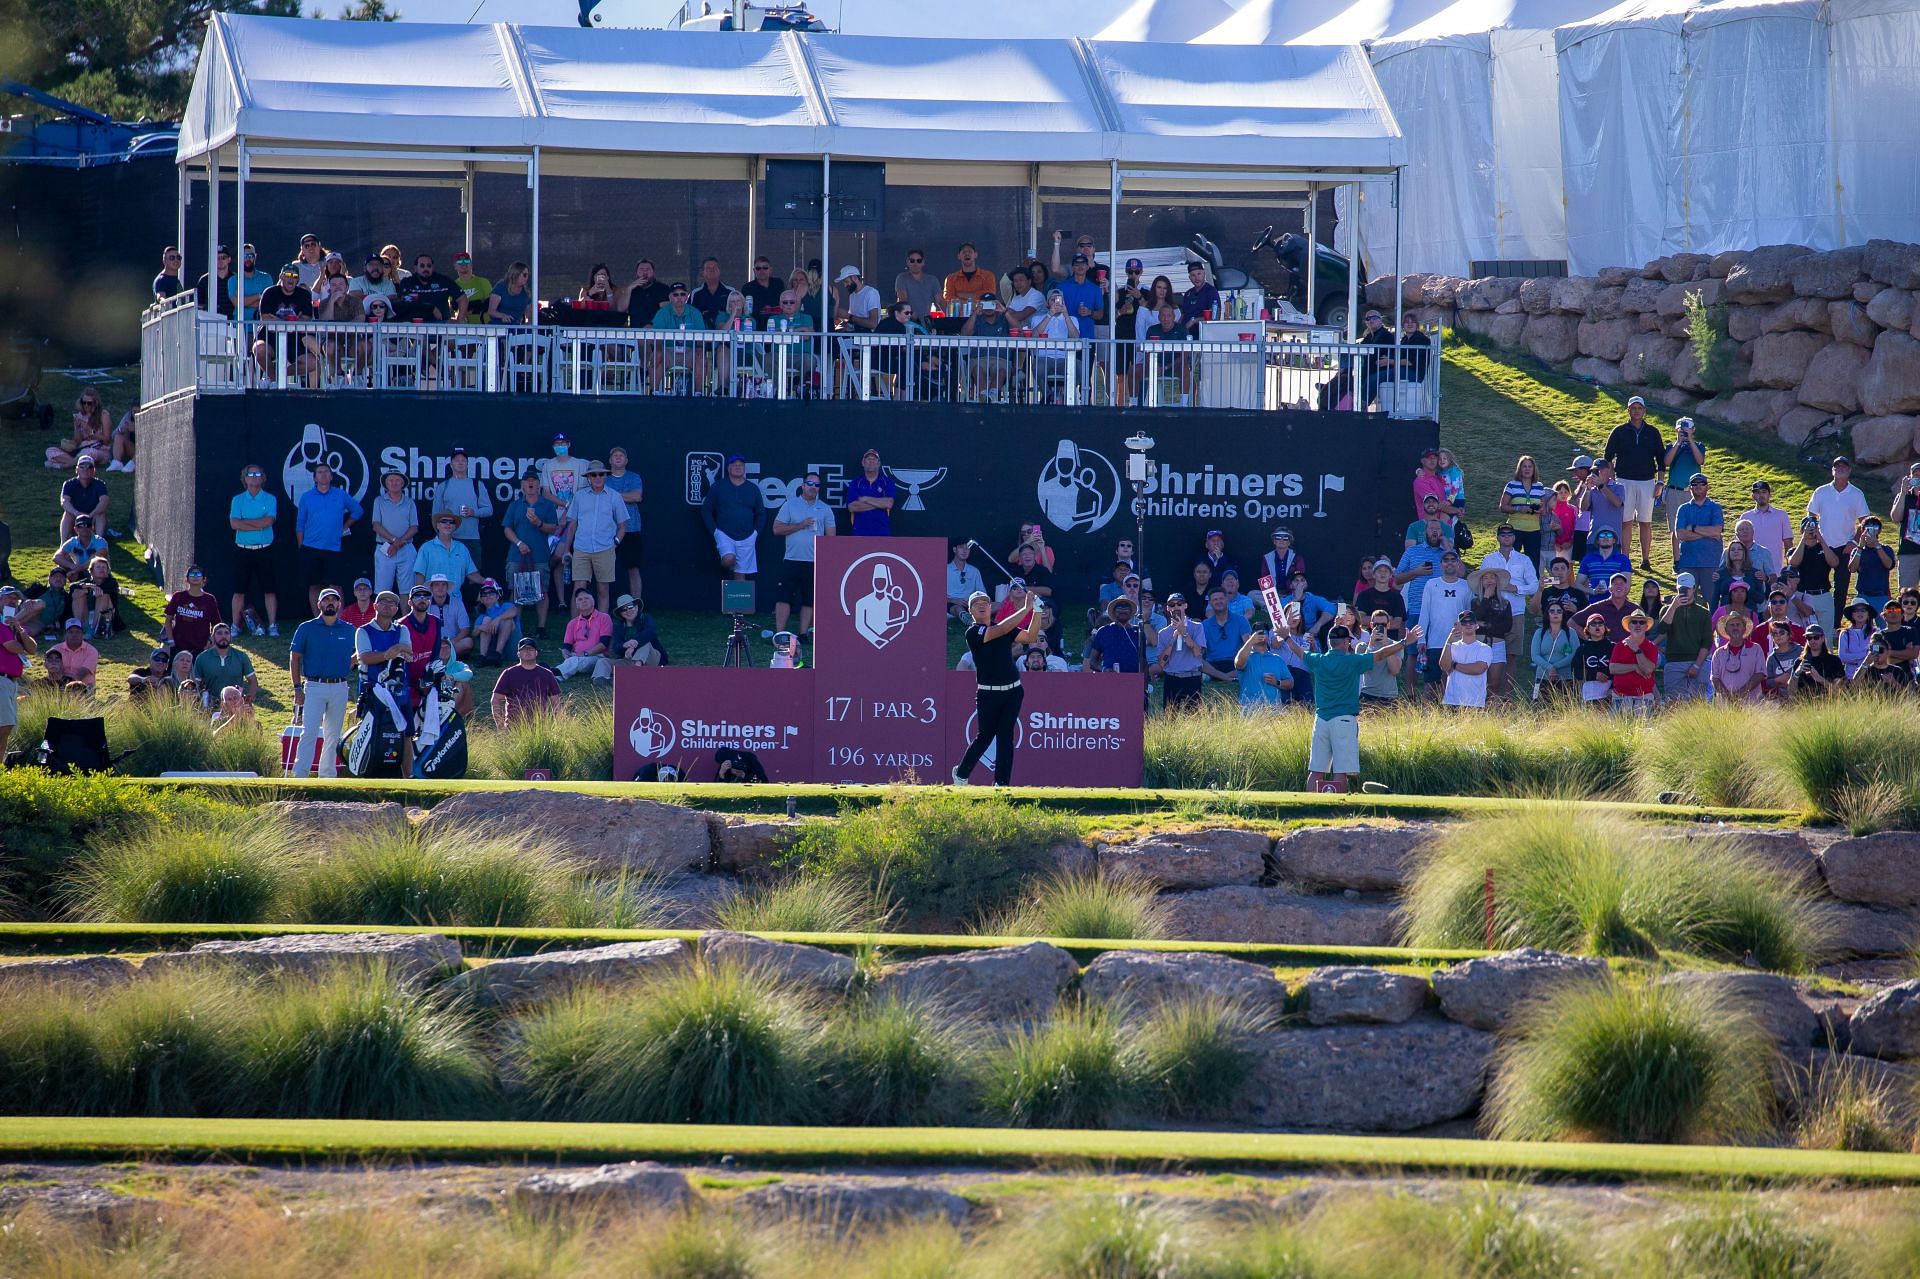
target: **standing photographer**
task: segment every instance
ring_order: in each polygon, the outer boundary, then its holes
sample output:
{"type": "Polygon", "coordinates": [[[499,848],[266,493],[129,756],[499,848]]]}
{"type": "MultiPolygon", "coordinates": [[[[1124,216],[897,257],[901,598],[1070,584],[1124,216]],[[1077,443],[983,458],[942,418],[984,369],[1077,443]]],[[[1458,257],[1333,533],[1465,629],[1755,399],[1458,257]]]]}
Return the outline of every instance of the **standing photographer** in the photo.
{"type": "Polygon", "coordinates": [[[1799,594],[1811,611],[1812,619],[1820,624],[1824,635],[1835,626],[1834,574],[1840,565],[1840,557],[1825,541],[1818,518],[1810,513],[1801,520],[1801,536],[1787,558],[1787,568],[1799,572],[1799,594]]]}
{"type": "Polygon", "coordinates": [[[1898,482],[1889,516],[1897,531],[1898,584],[1902,589],[1920,585],[1920,460],[1910,466],[1908,474],[1898,482]]]}

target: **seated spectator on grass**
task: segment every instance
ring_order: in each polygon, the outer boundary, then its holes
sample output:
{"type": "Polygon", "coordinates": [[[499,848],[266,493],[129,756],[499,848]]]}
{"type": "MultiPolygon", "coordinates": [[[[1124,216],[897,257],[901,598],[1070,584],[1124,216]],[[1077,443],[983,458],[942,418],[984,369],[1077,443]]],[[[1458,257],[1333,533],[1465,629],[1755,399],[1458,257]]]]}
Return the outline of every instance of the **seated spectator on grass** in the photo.
{"type": "Polygon", "coordinates": [[[108,529],[109,487],[96,477],[97,468],[92,455],[84,455],[75,462],[75,476],[62,485],[60,496],[61,504],[60,537],[63,542],[73,535],[76,518],[90,516],[94,529],[102,531],[108,529]]]}
{"type": "Polygon", "coordinates": [[[608,655],[612,634],[612,622],[609,615],[595,608],[595,597],[591,588],[581,588],[574,593],[572,614],[563,632],[564,657],[557,670],[558,678],[565,679],[584,673],[596,681],[611,681],[612,665],[608,655]]]}
{"type": "Polygon", "coordinates": [[[63,672],[70,683],[79,681],[90,692],[94,689],[100,653],[87,640],[86,628],[77,616],[65,621],[64,639],[60,646],[63,672]]]}
{"type": "Polygon", "coordinates": [[[70,432],[60,443],[45,450],[45,466],[51,470],[65,470],[76,466],[80,458],[89,457],[98,466],[108,466],[113,458],[113,424],[97,390],[88,387],[77,399],[70,432]]]}
{"type": "Polygon", "coordinates": [[[100,554],[87,563],[86,574],[70,592],[70,623],[84,619],[86,638],[110,638],[113,634],[127,629],[127,623],[118,610],[122,590],[110,571],[109,560],[100,554]]]}
{"type": "Polygon", "coordinates": [[[643,602],[629,594],[622,594],[615,602],[609,652],[613,662],[656,667],[665,663],[666,655],[653,620],[645,611],[643,602]]]}
{"type": "Polygon", "coordinates": [[[94,558],[108,556],[110,549],[107,540],[98,534],[92,517],[83,515],[73,521],[74,534],[61,544],[55,552],[55,563],[75,575],[94,558]]]}
{"type": "Polygon", "coordinates": [[[454,590],[451,580],[444,574],[435,574],[428,583],[430,598],[428,611],[441,622],[441,642],[451,642],[455,655],[463,655],[472,648],[473,642],[471,617],[459,593],[454,590]]]}
{"type": "Polygon", "coordinates": [[[71,615],[70,576],[67,570],[57,564],[48,571],[46,582],[35,584],[25,589],[19,617],[22,629],[36,631],[45,637],[55,640],[59,639],[65,620],[71,615]]]}
{"type": "Polygon", "coordinates": [[[1850,681],[1868,656],[1871,638],[1877,631],[1877,615],[1873,605],[1861,598],[1855,598],[1846,607],[1840,631],[1834,642],[1835,653],[1841,661],[1847,677],[1850,681]]]}
{"type": "Polygon", "coordinates": [[[1796,695],[1830,693],[1846,686],[1846,676],[1841,660],[1828,649],[1825,628],[1816,622],[1807,626],[1804,635],[1804,643],[1799,662],[1794,671],[1794,691],[1796,695]]]}
{"type": "Polygon", "coordinates": [[[223,620],[217,599],[205,589],[205,571],[198,565],[189,565],[186,576],[186,588],[170,596],[165,607],[162,633],[165,641],[175,649],[196,655],[208,646],[213,626],[223,620]]]}
{"type": "Polygon", "coordinates": [[[210,644],[194,658],[191,675],[202,682],[210,700],[218,703],[228,689],[235,689],[250,705],[258,693],[258,682],[250,656],[231,644],[232,632],[229,624],[223,621],[212,626],[210,644]]]}
{"type": "Polygon", "coordinates": [[[561,687],[553,672],[540,664],[537,641],[530,637],[522,637],[517,644],[517,662],[503,671],[495,684],[490,703],[491,714],[497,728],[504,728],[517,717],[551,711],[562,696],[561,687]]]}
{"type": "Polygon", "coordinates": [[[58,693],[64,690],[68,681],[65,676],[63,660],[61,656],[61,646],[56,644],[42,651],[41,655],[44,672],[41,678],[22,686],[20,692],[33,691],[51,693],[58,693]]]}
{"type": "Polygon", "coordinates": [[[157,648],[151,651],[147,666],[142,670],[130,672],[127,679],[129,701],[144,702],[154,698],[171,696],[173,685],[171,655],[166,648],[157,648]]]}
{"type": "Polygon", "coordinates": [[[1714,649],[1710,665],[1711,679],[1715,697],[1740,702],[1759,700],[1764,690],[1765,655],[1760,645],[1752,640],[1750,617],[1743,609],[1725,613],[1716,627],[1721,640],[1714,649]]]}
{"type": "Polygon", "coordinates": [[[1883,635],[1875,633],[1869,641],[1868,657],[1855,671],[1851,679],[1853,684],[1864,689],[1897,692],[1912,686],[1913,678],[1909,670],[1892,660],[1891,650],[1883,635]]]}
{"type": "Polygon", "coordinates": [[[256,724],[254,707],[243,695],[239,687],[229,685],[218,694],[217,709],[212,719],[214,731],[218,733],[238,725],[243,727],[256,724]]]}
{"type": "Polygon", "coordinates": [[[503,667],[513,660],[520,608],[509,599],[504,598],[499,585],[491,579],[484,580],[478,590],[478,612],[472,624],[472,662],[475,667],[493,666],[503,667]]]}

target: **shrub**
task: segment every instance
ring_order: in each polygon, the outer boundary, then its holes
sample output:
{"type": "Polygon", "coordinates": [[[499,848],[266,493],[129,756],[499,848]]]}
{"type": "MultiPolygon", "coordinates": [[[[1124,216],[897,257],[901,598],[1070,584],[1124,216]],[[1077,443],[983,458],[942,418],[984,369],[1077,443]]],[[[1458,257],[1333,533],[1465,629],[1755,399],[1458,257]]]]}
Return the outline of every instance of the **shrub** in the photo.
{"type": "Polygon", "coordinates": [[[988,1112],[1010,1127],[1094,1128],[1108,1126],[1133,1096],[1125,1039],[1115,1016],[1101,1004],[1063,1005],[1048,1022],[1036,1029],[1017,1031],[985,1054],[982,1064],[983,1103],[988,1112]]]}
{"type": "Polygon", "coordinates": [[[277,776],[280,772],[280,745],[277,737],[256,722],[233,724],[213,733],[207,766],[212,770],[226,772],[251,772],[263,777],[277,776]]]}
{"type": "Polygon", "coordinates": [[[771,884],[753,886],[715,907],[714,916],[717,927],[739,932],[818,932],[867,933],[885,930],[893,913],[884,891],[867,882],[845,875],[800,873],[771,884]]]}
{"type": "Polygon", "coordinates": [[[821,873],[854,877],[889,892],[910,916],[969,920],[1009,902],[1029,880],[1052,867],[1051,848],[1078,837],[1072,819],[995,795],[973,796],[951,791],[895,788],[873,807],[844,805],[838,822],[813,824],[788,854],[787,860],[821,873]]]}
{"type": "Polygon", "coordinates": [[[1748,954],[1765,967],[1798,972],[1814,961],[1826,946],[1827,915],[1806,889],[1776,871],[1741,855],[1726,838],[1689,832],[1685,839],[1660,837],[1653,827],[1572,804],[1546,804],[1459,823],[1420,856],[1404,898],[1411,944],[1418,946],[1479,946],[1483,940],[1484,878],[1490,869],[1494,878],[1496,947],[1530,946],[1603,954],[1646,954],[1654,944],[1738,962],[1748,954]]]}
{"type": "Polygon", "coordinates": [[[55,776],[35,768],[0,769],[0,845],[8,856],[0,861],[0,888],[18,897],[28,911],[43,911],[52,906],[56,888],[69,863],[95,836],[105,838],[120,832],[153,828],[173,817],[196,821],[210,820],[230,808],[200,796],[144,785],[104,773],[55,776]]]}
{"type": "Polygon", "coordinates": [[[1770,776],[1763,753],[1755,750],[1755,741],[1768,739],[1781,714],[1772,707],[1695,700],[1665,709],[1644,726],[1635,765],[1638,788],[1645,800],[1672,793],[1682,802],[1719,806],[1768,806],[1779,804],[1779,782],[1770,776]]]}
{"type": "Polygon", "coordinates": [[[884,999],[856,1004],[836,1017],[824,1034],[825,1078],[831,1083],[833,1123],[895,1126],[929,1122],[956,1109],[956,1095],[966,1087],[967,1046],[955,1029],[923,1004],[884,999]]]}
{"type": "Polygon", "coordinates": [[[233,1105],[236,1112],[275,1117],[429,1119],[462,1116],[476,1112],[492,1091],[492,1071],[468,1017],[417,986],[397,980],[383,965],[346,968],[312,980],[283,980],[258,995],[258,1006],[236,1031],[245,1066],[233,1105]]]}
{"type": "Polygon", "coordinates": [[[1686,1218],[1662,1231],[1662,1246],[1657,1247],[1657,1266],[1677,1279],[1811,1279],[1843,1273],[1833,1242],[1822,1234],[1794,1226],[1756,1202],[1734,1201],[1686,1218]]]}
{"type": "Polygon", "coordinates": [[[762,1272],[757,1260],[755,1243],[739,1221],[727,1215],[678,1214],[634,1236],[638,1246],[628,1264],[634,1268],[623,1272],[651,1279],[752,1279],[762,1272]]]}
{"type": "Polygon", "coordinates": [[[1912,1143],[1913,1125],[1903,1112],[1908,1108],[1885,1079],[1870,1072],[1870,1068],[1843,1056],[1833,1056],[1817,1076],[1797,1078],[1794,1102],[1797,1118],[1791,1133],[1794,1145],[1803,1149],[1891,1153],[1907,1151],[1912,1143]]]}
{"type": "Polygon", "coordinates": [[[1169,1209],[1146,1198],[1124,1195],[1079,1198],[1064,1202],[1036,1223],[1023,1272],[1048,1279],[1158,1279],[1187,1273],[1190,1251],[1184,1222],[1169,1209]]]}
{"type": "Polygon", "coordinates": [[[800,997],[753,971],[725,964],[688,967],[626,991],[580,990],[517,1019],[511,1060],[514,1074],[537,1109],[552,1117],[596,1121],[732,1123],[753,1124],[807,1122],[818,1109],[816,1022],[800,997]]]}
{"type": "Polygon", "coordinates": [[[1132,1055],[1138,1091],[1147,1103],[1168,1116],[1184,1118],[1217,1116],[1226,1110],[1247,1079],[1255,1062],[1251,1038],[1263,1027],[1237,1003],[1215,997],[1165,1000],[1146,1014],[1133,1034],[1132,1055]]]}
{"type": "Polygon", "coordinates": [[[223,770],[234,757],[246,761],[245,768],[268,776],[278,774],[278,748],[262,730],[255,730],[258,745],[250,750],[236,734],[230,744],[217,738],[208,713],[168,697],[111,703],[108,712],[110,740],[115,750],[131,752],[114,766],[119,773],[135,776],[155,776],[168,770],[223,770]]]}
{"type": "Polygon", "coordinates": [[[566,698],[546,712],[515,716],[504,729],[490,721],[476,726],[470,737],[470,768],[475,776],[511,780],[522,779],[529,770],[546,769],[562,780],[613,780],[612,763],[613,724],[611,695],[597,693],[566,698]]]}
{"type": "Polygon", "coordinates": [[[308,922],[399,925],[540,926],[560,923],[578,903],[576,871],[525,835],[459,829],[391,831],[346,829],[337,836],[327,854],[312,865],[299,887],[295,914],[308,922]]]}
{"type": "Polygon", "coordinates": [[[1810,699],[1794,705],[1782,719],[1772,742],[1778,769],[1797,796],[1818,816],[1830,818],[1839,814],[1850,791],[1883,780],[1899,791],[1904,802],[1898,817],[1909,821],[1920,816],[1920,779],[1914,761],[1920,758],[1920,722],[1915,721],[1908,702],[1872,695],[1855,697],[1810,699]]]}
{"type": "Polygon", "coordinates": [[[1717,395],[1733,387],[1733,365],[1737,347],[1728,340],[1728,311],[1724,304],[1710,304],[1697,292],[1688,292],[1683,297],[1694,359],[1701,384],[1710,392],[1717,395]]]}
{"type": "Polygon", "coordinates": [[[635,870],[624,866],[612,879],[576,878],[561,891],[557,905],[557,926],[565,928],[604,928],[639,929],[667,927],[675,913],[667,885],[670,876],[643,869],[635,870]]]}
{"type": "Polygon", "coordinates": [[[989,935],[1113,940],[1130,939],[1158,939],[1167,936],[1166,910],[1152,885],[1134,876],[1093,872],[1059,872],[1031,886],[1017,904],[993,918],[981,929],[989,935]]]}
{"type": "Polygon", "coordinates": [[[1772,1094],[1768,1075],[1773,1048],[1751,1017],[1705,992],[1660,983],[1607,985],[1566,987],[1518,1015],[1515,1035],[1501,1053],[1485,1107],[1488,1125],[1496,1137],[1528,1140],[1592,1140],[1638,1142],[1727,1142],[1764,1133],[1772,1094]]]}
{"type": "Polygon", "coordinates": [[[74,913],[84,919],[117,922],[172,923],[231,923],[266,922],[281,917],[293,875],[297,874],[301,838],[272,817],[235,809],[197,820],[168,820],[99,838],[68,873],[65,891],[74,913]]]}
{"type": "Polygon", "coordinates": [[[1365,1275],[1372,1279],[1424,1279],[1428,1276],[1469,1276],[1473,1279],[1558,1279],[1595,1270],[1574,1263],[1572,1242],[1523,1213],[1511,1199],[1486,1189],[1441,1201],[1399,1192],[1339,1193],[1321,1202],[1300,1227],[1300,1234],[1314,1246],[1309,1256],[1322,1267],[1306,1274],[1365,1275]]]}

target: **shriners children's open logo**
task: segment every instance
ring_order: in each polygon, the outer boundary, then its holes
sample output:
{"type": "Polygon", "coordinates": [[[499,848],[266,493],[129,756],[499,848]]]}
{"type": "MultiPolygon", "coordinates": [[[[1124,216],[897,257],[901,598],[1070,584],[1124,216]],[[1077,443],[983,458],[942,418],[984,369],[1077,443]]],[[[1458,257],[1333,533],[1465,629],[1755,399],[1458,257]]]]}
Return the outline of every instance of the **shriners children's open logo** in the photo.
{"type": "Polygon", "coordinates": [[[630,726],[629,742],[635,752],[643,759],[659,758],[670,753],[676,744],[676,732],[672,720],[649,707],[643,707],[630,726]]]}
{"type": "Polygon", "coordinates": [[[856,559],[846,570],[839,585],[839,598],[844,612],[852,620],[855,630],[878,650],[898,638],[922,608],[924,590],[920,578],[909,561],[891,552],[873,552],[856,559]]]}

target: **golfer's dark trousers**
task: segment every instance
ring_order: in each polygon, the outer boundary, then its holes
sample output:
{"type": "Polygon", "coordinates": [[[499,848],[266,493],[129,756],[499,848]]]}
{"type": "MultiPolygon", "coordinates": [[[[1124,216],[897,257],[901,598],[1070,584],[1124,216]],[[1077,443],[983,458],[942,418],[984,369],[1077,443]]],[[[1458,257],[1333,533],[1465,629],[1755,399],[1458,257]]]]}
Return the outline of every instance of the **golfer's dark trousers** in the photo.
{"type": "Polygon", "coordinates": [[[979,689],[976,694],[977,724],[976,734],[958,769],[962,778],[968,777],[979,762],[990,743],[995,747],[994,778],[996,785],[1010,785],[1019,713],[1023,702],[1023,689],[1016,685],[1006,690],[979,689]]]}

